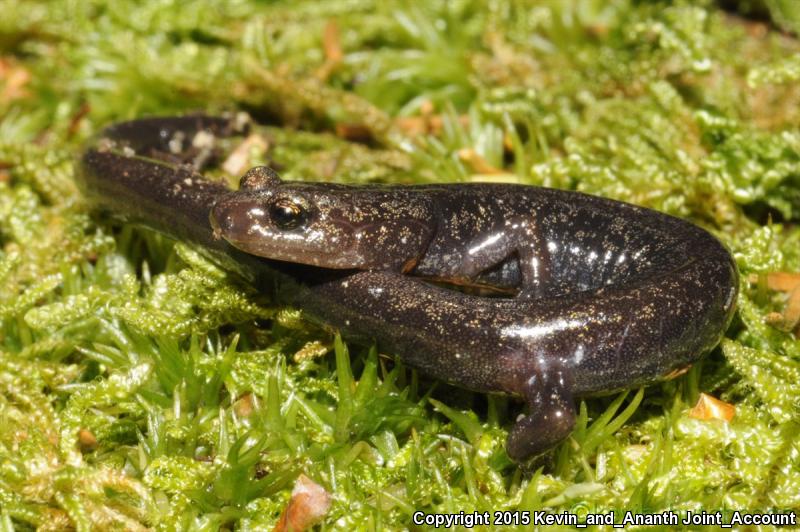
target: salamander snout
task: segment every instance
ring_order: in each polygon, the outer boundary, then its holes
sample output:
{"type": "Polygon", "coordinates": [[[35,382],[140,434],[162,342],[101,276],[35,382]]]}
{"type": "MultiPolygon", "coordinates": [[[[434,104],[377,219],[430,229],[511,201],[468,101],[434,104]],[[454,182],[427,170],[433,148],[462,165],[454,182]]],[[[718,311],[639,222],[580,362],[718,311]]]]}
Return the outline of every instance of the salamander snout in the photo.
{"type": "Polygon", "coordinates": [[[227,240],[236,239],[237,235],[242,236],[247,235],[258,222],[258,212],[253,209],[242,208],[234,202],[228,202],[223,198],[214,204],[209,216],[209,220],[212,227],[215,238],[224,238],[227,240]]]}

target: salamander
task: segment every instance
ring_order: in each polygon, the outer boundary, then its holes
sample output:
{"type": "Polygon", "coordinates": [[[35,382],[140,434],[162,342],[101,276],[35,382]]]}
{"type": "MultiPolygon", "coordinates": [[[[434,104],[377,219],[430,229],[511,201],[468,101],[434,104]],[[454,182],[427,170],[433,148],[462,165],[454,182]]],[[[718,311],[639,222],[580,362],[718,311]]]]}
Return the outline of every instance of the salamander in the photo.
{"type": "Polygon", "coordinates": [[[576,420],[575,398],[646,385],[686,368],[719,342],[734,313],[739,278],[732,256],[716,238],[693,224],[652,210],[575,192],[519,185],[457,184],[414,186],[355,186],[283,181],[268,168],[247,171],[237,192],[204,177],[189,159],[208,160],[209,152],[197,139],[237,134],[235,121],[220,117],[191,116],[137,120],[110,126],[81,154],[75,175],[93,208],[197,244],[260,288],[278,287],[273,294],[277,301],[299,307],[309,319],[340,331],[350,339],[372,341],[426,374],[472,390],[523,397],[530,411],[511,427],[506,448],[510,457],[520,463],[553,447],[570,435],[576,420]],[[430,279],[495,287],[504,292],[501,297],[486,297],[433,284],[430,279]]]}

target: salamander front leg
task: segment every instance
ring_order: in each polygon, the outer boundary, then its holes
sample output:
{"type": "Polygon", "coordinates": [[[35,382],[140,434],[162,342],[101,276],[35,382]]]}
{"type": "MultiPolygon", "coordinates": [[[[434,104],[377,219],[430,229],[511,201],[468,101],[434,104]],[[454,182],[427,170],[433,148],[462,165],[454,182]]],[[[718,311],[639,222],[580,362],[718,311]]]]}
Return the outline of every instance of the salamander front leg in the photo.
{"type": "Polygon", "coordinates": [[[550,276],[550,265],[549,252],[534,222],[526,218],[515,218],[507,221],[502,229],[483,234],[473,239],[467,249],[467,253],[460,267],[461,272],[469,278],[473,278],[510,258],[516,258],[521,278],[517,297],[524,298],[535,297],[541,295],[543,286],[547,284],[550,276]]]}
{"type": "Polygon", "coordinates": [[[576,412],[571,387],[571,381],[563,369],[539,371],[525,384],[525,396],[530,409],[530,414],[522,418],[514,425],[508,437],[506,449],[509,455],[515,462],[524,462],[548,450],[568,437],[574,427],[576,420],[576,412]]]}

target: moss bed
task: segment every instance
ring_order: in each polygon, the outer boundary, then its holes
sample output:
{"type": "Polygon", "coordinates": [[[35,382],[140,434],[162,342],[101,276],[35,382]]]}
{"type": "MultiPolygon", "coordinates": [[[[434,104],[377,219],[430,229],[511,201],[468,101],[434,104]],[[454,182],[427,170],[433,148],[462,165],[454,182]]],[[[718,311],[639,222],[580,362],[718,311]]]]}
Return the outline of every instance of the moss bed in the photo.
{"type": "Polygon", "coordinates": [[[769,289],[775,272],[800,273],[800,42],[800,4],[793,0],[750,2],[595,0],[467,0],[419,2],[352,0],[298,2],[1,0],[0,5],[0,526],[3,530],[218,530],[264,530],[275,525],[302,473],[332,494],[332,505],[318,526],[325,530],[413,528],[414,511],[446,513],[505,510],[564,512],[728,510],[783,511],[800,508],[800,343],[787,312],[787,293],[769,289]],[[583,401],[576,433],[537,467],[525,472],[507,460],[504,437],[522,405],[432,382],[385,354],[314,328],[294,309],[278,307],[202,257],[196,248],[130,227],[91,218],[73,183],[73,159],[90,136],[111,121],[195,112],[248,111],[260,124],[261,144],[250,151],[251,164],[271,163],[288,179],[393,183],[498,180],[573,189],[636,203],[692,220],[717,235],[734,253],[743,278],[736,317],[721,345],[685,375],[641,390],[583,401]],[[736,407],[732,421],[695,419],[687,414],[703,391],[736,407]]]}

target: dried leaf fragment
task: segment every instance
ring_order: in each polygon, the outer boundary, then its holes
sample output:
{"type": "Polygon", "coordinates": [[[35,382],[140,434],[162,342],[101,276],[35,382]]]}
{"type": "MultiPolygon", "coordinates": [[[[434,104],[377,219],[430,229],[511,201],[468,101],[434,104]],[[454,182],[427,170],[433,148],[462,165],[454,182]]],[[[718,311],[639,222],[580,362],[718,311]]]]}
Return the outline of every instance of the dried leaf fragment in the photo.
{"type": "Polygon", "coordinates": [[[233,404],[234,411],[238,416],[244,418],[248,417],[252,414],[255,409],[255,401],[252,393],[245,393],[233,404]]]}
{"type": "Polygon", "coordinates": [[[717,419],[728,422],[735,416],[735,406],[715,398],[713,396],[703,393],[701,393],[697,403],[688,413],[689,417],[696,419],[703,420],[717,419]]]}
{"type": "MultiPolygon", "coordinates": [[[[790,292],[800,286],[800,273],[794,272],[771,272],[765,275],[767,288],[774,291],[790,292]]],[[[753,285],[759,282],[759,274],[751,274],[748,279],[753,285]]]]}
{"type": "MultiPolygon", "coordinates": [[[[400,117],[395,120],[395,124],[401,132],[408,136],[416,136],[430,134],[436,136],[440,135],[444,127],[444,122],[445,118],[441,115],[437,115],[426,113],[424,107],[420,110],[424,113],[420,116],[414,116],[400,117]]],[[[469,123],[469,119],[467,115],[459,115],[457,121],[463,127],[467,127],[469,123]]]]}
{"type": "Polygon", "coordinates": [[[98,445],[98,442],[94,434],[90,430],[86,429],[80,429],[78,433],[78,442],[81,452],[85,453],[90,452],[96,449],[98,445]]]}
{"type": "Polygon", "coordinates": [[[317,72],[317,77],[323,81],[327,80],[330,76],[340,65],[344,56],[342,49],[338,25],[335,20],[329,20],[325,26],[323,36],[323,49],[325,57],[325,61],[317,72]]]}
{"type": "MultiPolygon", "coordinates": [[[[766,284],[768,289],[775,291],[788,293],[789,295],[786,305],[782,313],[770,313],[766,318],[767,323],[776,328],[787,332],[794,331],[796,335],[800,335],[800,273],[792,272],[770,272],[766,277],[766,284]]],[[[750,282],[754,284],[759,282],[759,276],[755,274],[749,277],[750,282]]]]}
{"type": "Polygon", "coordinates": [[[30,71],[18,64],[10,60],[4,58],[0,58],[0,104],[5,104],[31,95],[24,87],[33,79],[30,71]]]}
{"type": "Polygon", "coordinates": [[[360,123],[337,123],[335,126],[335,131],[337,136],[346,140],[365,143],[371,142],[374,138],[371,129],[366,124],[360,123]]]}
{"type": "Polygon", "coordinates": [[[797,286],[791,293],[788,301],[783,313],[784,325],[788,330],[794,330],[796,336],[800,331],[800,286],[797,286]]]}
{"type": "Polygon", "coordinates": [[[252,166],[251,161],[255,151],[261,156],[269,150],[269,145],[266,139],[260,135],[254,133],[245,138],[227,158],[222,165],[223,170],[230,175],[238,176],[244,174],[246,170],[252,166]]]}
{"type": "Polygon", "coordinates": [[[335,20],[330,20],[325,24],[323,39],[324,52],[327,60],[338,63],[343,59],[343,54],[338,25],[335,20]]]}
{"type": "Polygon", "coordinates": [[[507,173],[503,170],[492,166],[480,155],[474,150],[470,148],[465,148],[458,151],[458,157],[472,168],[476,173],[492,175],[493,174],[502,174],[507,173]]]}
{"type": "Polygon", "coordinates": [[[275,527],[272,532],[298,532],[308,529],[323,518],[329,510],[331,503],[331,496],[324,488],[305,476],[301,474],[296,481],[290,501],[282,513],[275,527]]]}

